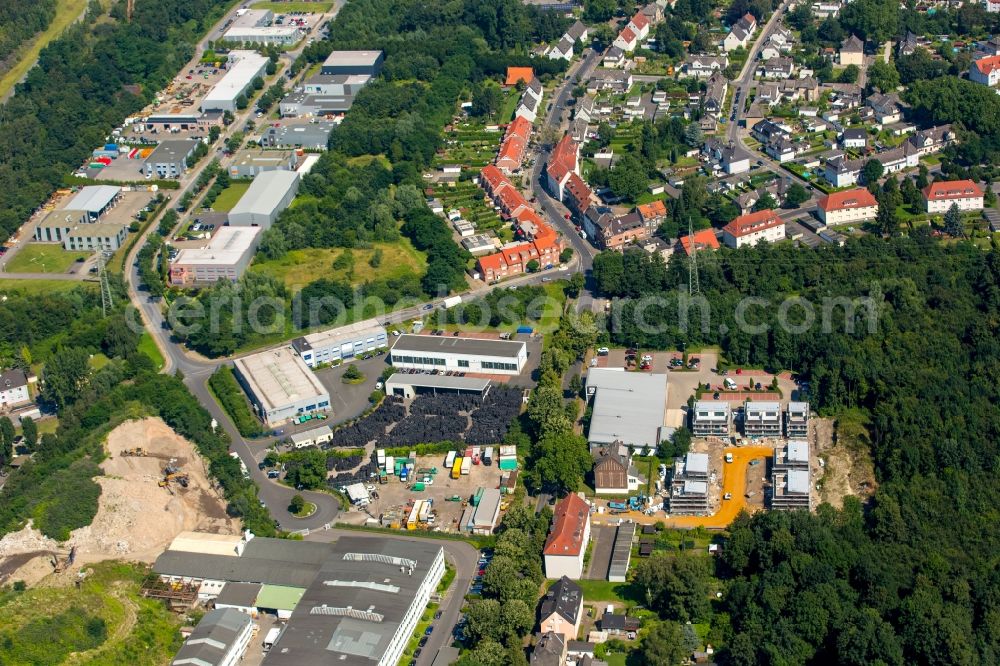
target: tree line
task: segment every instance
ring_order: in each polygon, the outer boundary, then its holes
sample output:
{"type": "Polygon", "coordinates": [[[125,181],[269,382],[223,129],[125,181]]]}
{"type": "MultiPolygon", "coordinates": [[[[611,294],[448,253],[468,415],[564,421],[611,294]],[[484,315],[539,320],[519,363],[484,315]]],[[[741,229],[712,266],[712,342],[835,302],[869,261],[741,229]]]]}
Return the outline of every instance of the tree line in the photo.
{"type": "MultiPolygon", "coordinates": [[[[46,29],[56,14],[56,0],[40,0],[32,3],[8,3],[0,7],[0,63],[13,54],[23,44],[32,39],[39,33],[46,29]]],[[[5,71],[9,68],[0,66],[0,71],[5,71]]]]}

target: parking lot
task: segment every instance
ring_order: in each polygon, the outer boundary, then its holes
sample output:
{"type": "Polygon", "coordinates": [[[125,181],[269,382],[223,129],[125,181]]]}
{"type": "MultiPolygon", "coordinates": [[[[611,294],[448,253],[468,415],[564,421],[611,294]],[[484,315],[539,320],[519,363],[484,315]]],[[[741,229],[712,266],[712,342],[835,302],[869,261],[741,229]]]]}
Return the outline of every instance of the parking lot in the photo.
{"type": "Polygon", "coordinates": [[[383,371],[388,367],[387,354],[364,360],[357,359],[339,366],[320,369],[314,372],[330,393],[332,415],[328,423],[334,425],[355,418],[363,412],[370,404],[368,400],[383,371]],[[348,367],[353,365],[366,377],[363,382],[356,384],[343,383],[342,378],[348,367]]]}

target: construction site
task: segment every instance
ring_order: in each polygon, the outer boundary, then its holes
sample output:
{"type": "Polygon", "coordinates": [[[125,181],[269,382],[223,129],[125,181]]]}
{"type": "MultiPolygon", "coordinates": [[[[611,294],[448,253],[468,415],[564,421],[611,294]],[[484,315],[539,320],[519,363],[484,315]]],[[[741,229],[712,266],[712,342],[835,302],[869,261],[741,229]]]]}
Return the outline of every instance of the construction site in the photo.
{"type": "Polygon", "coordinates": [[[123,423],[110,433],[107,440],[108,458],[100,464],[104,475],[94,479],[101,487],[97,513],[91,525],[73,531],[68,541],[60,543],[46,537],[29,525],[0,539],[0,584],[12,580],[23,580],[30,585],[53,573],[75,570],[84,565],[108,559],[123,559],[151,563],[180,532],[194,530],[210,531],[221,534],[238,534],[239,522],[227,516],[224,502],[216,485],[210,481],[205,464],[190,442],[176,434],[158,417],[123,423]]]}

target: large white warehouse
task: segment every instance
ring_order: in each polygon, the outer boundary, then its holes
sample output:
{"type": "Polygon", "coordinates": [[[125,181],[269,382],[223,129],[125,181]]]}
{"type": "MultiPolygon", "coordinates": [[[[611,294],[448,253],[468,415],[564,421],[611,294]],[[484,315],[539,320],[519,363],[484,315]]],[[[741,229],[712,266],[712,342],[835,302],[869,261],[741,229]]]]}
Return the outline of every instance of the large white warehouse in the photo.
{"type": "Polygon", "coordinates": [[[290,347],[284,347],[237,359],[234,365],[235,375],[244,388],[262,420],[272,426],[302,414],[330,411],[330,399],[329,392],[312,371],[290,347]]]}
{"type": "Polygon", "coordinates": [[[228,225],[233,226],[270,228],[281,212],[290,205],[295,196],[299,183],[298,173],[292,171],[274,170],[260,173],[256,176],[248,189],[228,214],[228,225]]]}
{"type": "Polygon", "coordinates": [[[471,372],[508,375],[519,375],[527,362],[526,344],[522,341],[511,341],[444,336],[418,335],[407,335],[398,337],[392,348],[390,362],[394,367],[428,370],[471,372]]]}
{"type": "Polygon", "coordinates": [[[254,51],[242,50],[234,50],[229,53],[227,62],[228,72],[204,97],[201,106],[201,111],[237,111],[236,100],[250,89],[255,78],[265,76],[268,59],[254,51]]]}

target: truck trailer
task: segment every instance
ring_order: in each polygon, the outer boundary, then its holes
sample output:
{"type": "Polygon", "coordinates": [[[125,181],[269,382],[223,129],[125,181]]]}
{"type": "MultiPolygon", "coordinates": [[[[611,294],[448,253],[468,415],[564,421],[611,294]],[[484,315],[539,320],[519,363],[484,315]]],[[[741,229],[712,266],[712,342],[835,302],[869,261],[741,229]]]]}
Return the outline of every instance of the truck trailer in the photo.
{"type": "Polygon", "coordinates": [[[461,477],[463,466],[463,458],[459,457],[454,460],[451,471],[451,476],[453,479],[457,479],[461,477]]]}
{"type": "Polygon", "coordinates": [[[462,458],[461,470],[461,475],[468,475],[471,473],[472,465],[472,459],[468,457],[462,458]]]}

